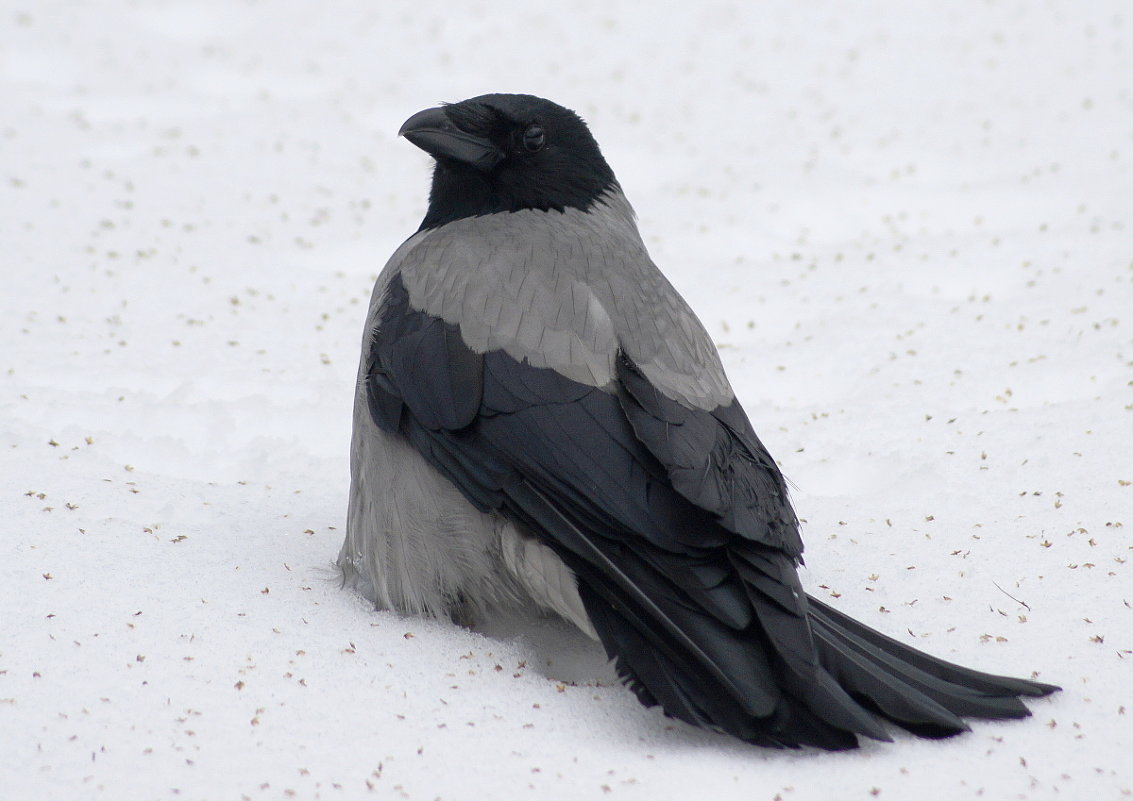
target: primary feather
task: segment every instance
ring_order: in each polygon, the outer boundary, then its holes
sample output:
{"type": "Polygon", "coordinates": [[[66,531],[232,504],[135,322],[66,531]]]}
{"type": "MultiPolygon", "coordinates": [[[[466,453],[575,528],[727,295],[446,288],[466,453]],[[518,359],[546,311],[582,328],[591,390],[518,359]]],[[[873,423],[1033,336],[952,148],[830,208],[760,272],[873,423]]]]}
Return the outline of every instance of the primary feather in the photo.
{"type": "Polygon", "coordinates": [[[947,736],[967,729],[960,716],[1003,718],[1029,714],[1017,697],[1048,695],[1051,685],[978,673],[928,656],[870,629],[805,594],[796,575],[803,548],[783,477],[734,396],[711,340],[691,309],[652,263],[637,230],[631,208],[584,123],[571,111],[530,95],[488,95],[413,115],[401,133],[437,158],[428,212],[420,230],[395,253],[377,281],[366,323],[355,407],[347,536],[338,560],[346,578],[383,608],[470,620],[511,605],[539,605],[599,639],[638,698],[680,719],[766,746],[854,747],[858,735],[887,740],[883,718],[925,737],[947,736]]]}

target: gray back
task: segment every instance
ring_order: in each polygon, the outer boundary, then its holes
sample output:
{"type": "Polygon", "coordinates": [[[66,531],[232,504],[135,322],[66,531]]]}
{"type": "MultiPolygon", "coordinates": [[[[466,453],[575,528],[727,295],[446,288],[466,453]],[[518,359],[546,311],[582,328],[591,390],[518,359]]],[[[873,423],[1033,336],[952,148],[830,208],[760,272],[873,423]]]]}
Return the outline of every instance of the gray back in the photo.
{"type": "Polygon", "coordinates": [[[613,190],[586,212],[568,208],[565,212],[529,210],[463,219],[411,236],[391,258],[379,287],[400,270],[412,307],[460,326],[464,342],[477,353],[499,349],[536,367],[548,367],[578,382],[605,388],[614,382],[616,353],[621,347],[658,389],[688,407],[709,410],[731,402],[733,394],[712,341],[694,313],[650,259],[636,227],[633,211],[620,190],[613,190]]]}

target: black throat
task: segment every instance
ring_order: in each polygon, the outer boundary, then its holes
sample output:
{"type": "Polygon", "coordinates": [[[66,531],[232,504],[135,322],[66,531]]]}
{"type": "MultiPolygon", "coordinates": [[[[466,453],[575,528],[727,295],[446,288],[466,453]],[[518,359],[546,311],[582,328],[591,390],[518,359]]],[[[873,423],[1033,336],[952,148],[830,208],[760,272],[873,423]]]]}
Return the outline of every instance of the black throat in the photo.
{"type": "Polygon", "coordinates": [[[588,211],[606,193],[619,187],[613,173],[603,162],[586,170],[571,170],[568,165],[546,164],[537,171],[520,172],[506,165],[487,173],[454,159],[438,158],[433,174],[428,210],[419,230],[433,229],[455,220],[492,214],[514,212],[527,209],[564,212],[568,207],[588,211]]]}

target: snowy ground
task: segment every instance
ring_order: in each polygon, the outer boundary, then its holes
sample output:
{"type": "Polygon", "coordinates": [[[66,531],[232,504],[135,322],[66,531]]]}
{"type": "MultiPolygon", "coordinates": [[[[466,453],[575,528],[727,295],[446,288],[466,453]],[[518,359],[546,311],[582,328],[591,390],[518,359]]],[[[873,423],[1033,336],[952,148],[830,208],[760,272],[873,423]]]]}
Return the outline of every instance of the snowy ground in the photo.
{"type": "Polygon", "coordinates": [[[538,798],[729,799],[1110,799],[1133,794],[1133,484],[1133,16],[1124,2],[644,4],[612,3],[151,2],[12,0],[0,16],[0,554],[0,799],[538,798]],[[429,160],[394,134],[413,111],[487,91],[532,91],[578,109],[589,121],[636,208],[651,251],[716,336],[740,398],[791,480],[808,538],[808,587],[884,630],[960,662],[1060,683],[1066,692],[1035,704],[1028,722],[974,725],[973,733],[942,743],[907,738],[845,754],[767,752],[670,722],[606,680],[596,650],[555,630],[490,638],[445,624],[377,613],[329,579],[344,527],[349,410],[365,301],[382,262],[421,218],[429,160]]]}

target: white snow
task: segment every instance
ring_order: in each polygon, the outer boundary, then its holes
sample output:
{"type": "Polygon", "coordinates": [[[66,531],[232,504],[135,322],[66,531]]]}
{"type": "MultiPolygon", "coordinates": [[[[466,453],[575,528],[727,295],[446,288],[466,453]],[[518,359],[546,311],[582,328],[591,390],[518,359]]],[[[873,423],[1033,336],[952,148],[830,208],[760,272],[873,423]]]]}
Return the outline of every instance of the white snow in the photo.
{"type": "Polygon", "coordinates": [[[0,554],[0,799],[486,799],[1111,799],[1133,794],[1128,750],[1133,741],[1133,335],[1133,16],[1124,2],[847,3],[373,2],[210,2],[13,0],[0,15],[0,554]],[[429,159],[395,134],[415,110],[489,91],[531,91],[575,108],[587,118],[633,203],[652,255],[700,313],[760,434],[792,480],[808,543],[807,587],[893,635],[965,664],[1060,683],[1065,689],[1020,723],[974,722],[972,733],[939,743],[902,736],[846,754],[768,752],[669,721],[610,681],[598,650],[554,627],[484,636],[438,622],[381,614],[335,584],[329,568],[343,535],[350,408],[365,301],[382,262],[417,225],[426,201],[429,159]]]}

